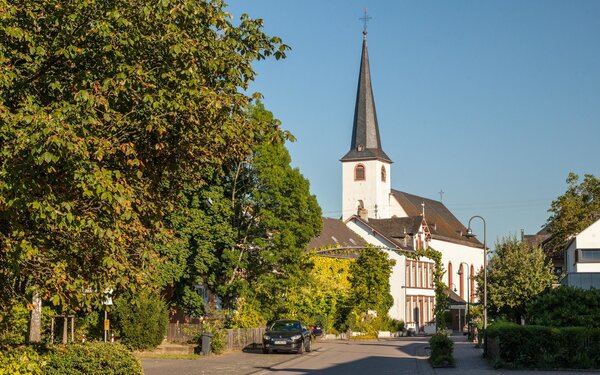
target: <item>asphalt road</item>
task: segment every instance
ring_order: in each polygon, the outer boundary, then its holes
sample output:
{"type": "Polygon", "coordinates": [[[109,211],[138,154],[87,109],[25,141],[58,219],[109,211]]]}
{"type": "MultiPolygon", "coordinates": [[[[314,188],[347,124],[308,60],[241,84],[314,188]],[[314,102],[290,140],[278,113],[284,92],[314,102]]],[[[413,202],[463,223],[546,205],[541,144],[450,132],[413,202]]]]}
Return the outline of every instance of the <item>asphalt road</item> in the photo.
{"type": "Polygon", "coordinates": [[[388,373],[401,374],[431,373],[423,348],[427,345],[427,338],[408,338],[403,340],[351,342],[347,341],[327,341],[317,342],[313,347],[313,351],[302,355],[294,354],[275,353],[266,355],[259,350],[229,353],[218,356],[211,356],[194,360],[142,359],[145,375],[196,374],[200,375],[267,374],[273,373],[282,374],[341,374],[345,375],[362,374],[384,374],[388,373]]]}

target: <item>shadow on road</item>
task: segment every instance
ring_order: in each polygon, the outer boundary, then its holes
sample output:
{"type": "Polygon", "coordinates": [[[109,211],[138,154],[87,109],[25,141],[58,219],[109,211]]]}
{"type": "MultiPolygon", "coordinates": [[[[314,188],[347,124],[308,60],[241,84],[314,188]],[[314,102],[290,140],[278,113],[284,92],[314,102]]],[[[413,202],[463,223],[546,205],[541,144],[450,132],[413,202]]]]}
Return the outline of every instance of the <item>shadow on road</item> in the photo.
{"type": "Polygon", "coordinates": [[[374,356],[340,364],[334,365],[325,369],[318,370],[299,367],[290,366],[283,369],[275,369],[271,367],[265,367],[262,369],[271,372],[281,372],[294,373],[299,375],[304,374],[322,374],[327,375],[342,374],[346,375],[361,374],[384,374],[388,373],[401,374],[415,374],[419,365],[419,361],[427,362],[426,359],[384,357],[374,356]]]}

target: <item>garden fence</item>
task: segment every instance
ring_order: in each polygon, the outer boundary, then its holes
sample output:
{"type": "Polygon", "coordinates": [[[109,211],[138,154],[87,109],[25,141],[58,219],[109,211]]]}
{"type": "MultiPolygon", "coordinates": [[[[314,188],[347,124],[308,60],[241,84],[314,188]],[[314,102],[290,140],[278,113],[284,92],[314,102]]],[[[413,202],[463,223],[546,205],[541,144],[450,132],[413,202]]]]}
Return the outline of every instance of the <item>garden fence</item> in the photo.
{"type": "MultiPolygon", "coordinates": [[[[258,328],[225,329],[225,339],[227,350],[241,350],[250,346],[255,347],[262,345],[262,337],[265,331],[264,327],[258,328]]],[[[202,332],[203,328],[202,324],[170,323],[167,330],[167,341],[173,343],[179,343],[183,344],[190,343],[194,343],[202,332]]]]}

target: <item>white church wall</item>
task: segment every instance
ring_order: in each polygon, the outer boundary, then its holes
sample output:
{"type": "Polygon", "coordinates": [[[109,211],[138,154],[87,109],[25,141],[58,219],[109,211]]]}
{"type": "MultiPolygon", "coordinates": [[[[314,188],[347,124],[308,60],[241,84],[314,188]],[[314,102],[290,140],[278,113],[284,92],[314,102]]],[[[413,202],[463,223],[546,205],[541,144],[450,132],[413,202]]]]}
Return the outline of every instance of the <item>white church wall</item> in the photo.
{"type": "Polygon", "coordinates": [[[391,184],[390,186],[391,174],[390,165],[379,160],[368,160],[357,162],[342,162],[342,220],[346,220],[353,215],[357,214],[358,202],[362,200],[365,208],[368,210],[368,216],[376,218],[385,218],[390,217],[390,198],[391,184]],[[355,181],[355,169],[358,164],[362,164],[365,168],[365,180],[355,181]],[[382,181],[381,172],[382,167],[384,167],[386,176],[385,181],[382,181]]]}
{"type": "Polygon", "coordinates": [[[391,215],[388,217],[408,217],[408,215],[398,202],[398,200],[390,193],[388,196],[389,214],[391,215]]]}
{"type": "MultiPolygon", "coordinates": [[[[468,266],[463,265],[467,272],[463,276],[463,298],[467,301],[469,296],[471,273],[471,266],[473,266],[475,276],[483,267],[484,260],[483,257],[483,249],[474,247],[467,246],[439,240],[431,238],[430,247],[442,253],[442,262],[446,271],[443,280],[451,288],[455,287],[449,284],[448,271],[450,262],[452,265],[452,283],[456,285],[457,292],[460,296],[460,276],[456,273],[459,271],[461,263],[465,262],[468,266]]],[[[474,289],[476,291],[477,285],[475,282],[474,289]]],[[[477,301],[475,294],[475,298],[472,302],[477,301]]]]}
{"type": "MultiPolygon", "coordinates": [[[[405,275],[406,258],[391,250],[383,250],[388,254],[389,258],[395,260],[395,264],[390,277],[390,292],[393,298],[393,304],[389,311],[390,318],[401,320],[405,319],[406,284],[405,275]]],[[[388,247],[392,245],[365,226],[361,223],[357,223],[353,221],[348,221],[347,226],[353,231],[358,234],[370,244],[380,247],[388,247]]]]}

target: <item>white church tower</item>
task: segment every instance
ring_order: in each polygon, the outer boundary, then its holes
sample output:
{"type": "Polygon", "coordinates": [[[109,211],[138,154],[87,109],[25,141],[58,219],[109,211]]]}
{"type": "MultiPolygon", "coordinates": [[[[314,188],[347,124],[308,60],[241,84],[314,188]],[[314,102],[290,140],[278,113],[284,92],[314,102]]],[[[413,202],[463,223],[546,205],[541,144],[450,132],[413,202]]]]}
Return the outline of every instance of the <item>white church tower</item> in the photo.
{"type": "Polygon", "coordinates": [[[342,164],[342,217],[343,221],[354,215],[358,215],[364,218],[390,218],[391,171],[390,167],[392,162],[382,149],[381,145],[374,98],[372,90],[366,36],[366,29],[363,33],[363,39],[361,60],[353,125],[353,131],[350,150],[341,160],[342,164]]]}

